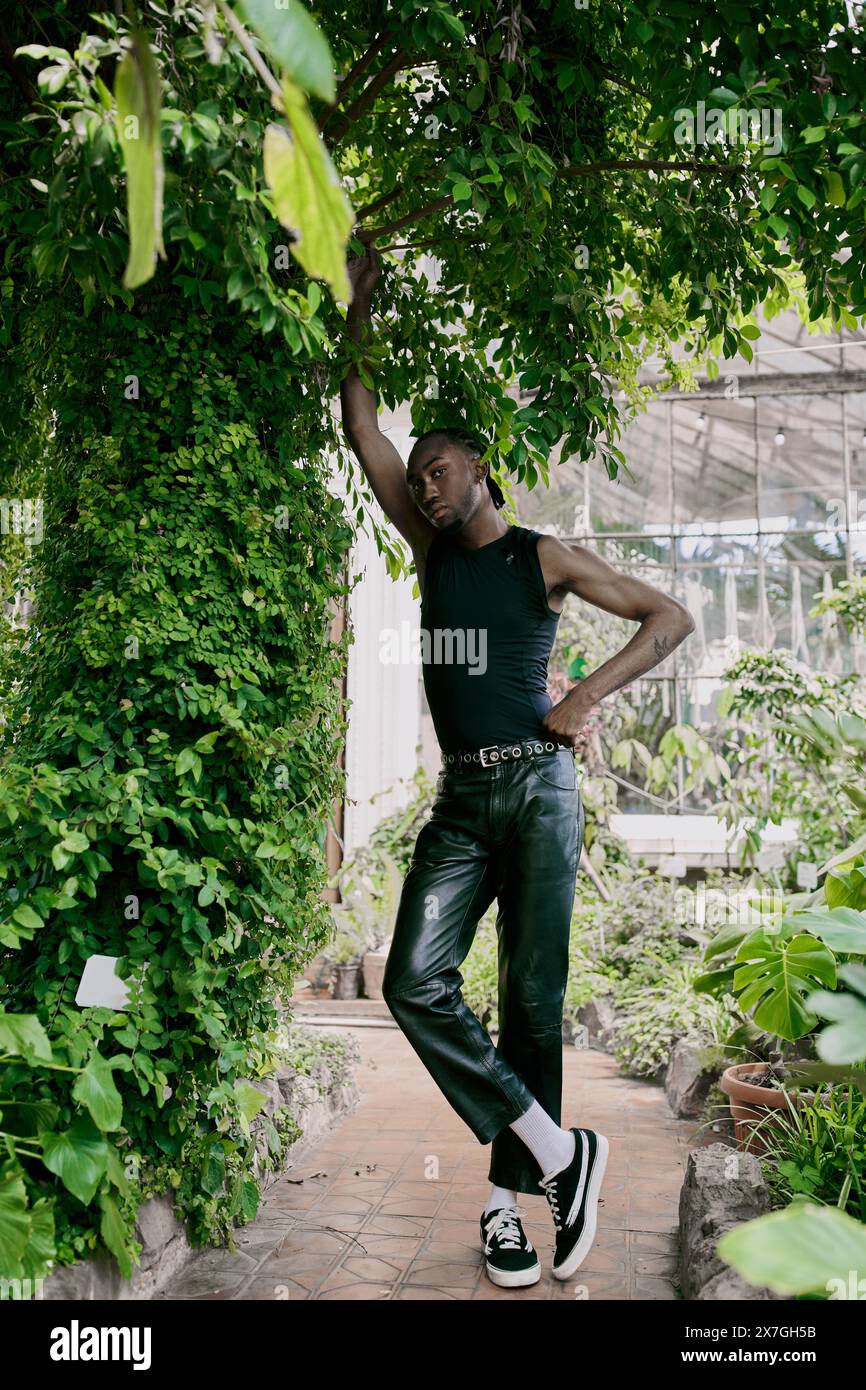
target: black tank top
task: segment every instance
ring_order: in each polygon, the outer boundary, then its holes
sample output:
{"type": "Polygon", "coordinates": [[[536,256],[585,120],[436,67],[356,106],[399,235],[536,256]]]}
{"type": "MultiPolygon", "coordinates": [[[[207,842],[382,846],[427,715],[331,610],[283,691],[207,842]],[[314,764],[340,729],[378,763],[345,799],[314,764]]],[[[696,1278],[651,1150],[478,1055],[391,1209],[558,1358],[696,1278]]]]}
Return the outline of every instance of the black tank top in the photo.
{"type": "Polygon", "coordinates": [[[425,691],[440,748],[447,753],[515,740],[544,736],[541,720],[554,703],[546,690],[548,661],[560,614],[550,608],[537,550],[540,532],[513,525],[503,536],[477,549],[465,549],[444,532],[434,537],[427,554],[421,613],[421,657],[425,691]]]}

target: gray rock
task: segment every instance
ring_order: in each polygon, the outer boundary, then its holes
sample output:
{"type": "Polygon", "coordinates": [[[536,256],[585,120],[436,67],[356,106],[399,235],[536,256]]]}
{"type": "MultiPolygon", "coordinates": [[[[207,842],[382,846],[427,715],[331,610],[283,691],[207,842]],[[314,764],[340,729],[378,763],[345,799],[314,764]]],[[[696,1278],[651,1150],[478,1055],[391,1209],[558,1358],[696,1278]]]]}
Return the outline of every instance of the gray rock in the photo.
{"type": "Polygon", "coordinates": [[[712,1301],[779,1301],[784,1299],[783,1295],[775,1293],[769,1289],[756,1287],[745,1280],[730,1267],[726,1267],[723,1271],[710,1280],[697,1295],[697,1300],[712,1301]]]}
{"type": "Polygon", "coordinates": [[[716,1244],[725,1232],[770,1211],[770,1199],[757,1156],[718,1143],[689,1151],[686,1175],[680,1195],[679,1212],[680,1246],[679,1281],[683,1299],[707,1298],[774,1299],[781,1297],[770,1290],[758,1288],[740,1279],[715,1253],[716,1244]],[[737,1287],[738,1293],[719,1292],[737,1287]]]}
{"type": "Polygon", "coordinates": [[[577,1010],[577,1023],[585,1029],[586,1046],[593,1046],[608,1052],[612,1050],[613,1035],[615,1030],[616,1015],[612,1003],[603,995],[597,999],[589,1001],[577,1010]]]}
{"type": "Polygon", "coordinates": [[[162,1251],[183,1229],[175,1215],[172,1200],[168,1194],[151,1198],[142,1204],[137,1213],[137,1223],[138,1237],[144,1249],[156,1252],[162,1251]]]}
{"type": "Polygon", "coordinates": [[[702,1113],[710,1087],[724,1069],[722,1064],[714,1064],[707,1068],[704,1056],[707,1044],[693,1038],[682,1038],[674,1046],[664,1076],[664,1083],[667,1100],[674,1115],[680,1118],[699,1117],[702,1113]]]}

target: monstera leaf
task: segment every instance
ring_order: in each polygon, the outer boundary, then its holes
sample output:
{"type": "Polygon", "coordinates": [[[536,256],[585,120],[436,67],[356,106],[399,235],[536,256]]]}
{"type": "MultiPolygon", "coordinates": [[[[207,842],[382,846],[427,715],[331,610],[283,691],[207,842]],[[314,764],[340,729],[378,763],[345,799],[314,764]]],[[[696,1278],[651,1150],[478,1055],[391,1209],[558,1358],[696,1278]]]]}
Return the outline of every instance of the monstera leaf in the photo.
{"type": "Polygon", "coordinates": [[[816,981],[831,987],[836,983],[836,957],[815,937],[803,933],[790,940],[758,930],[743,943],[737,954],[738,967],[732,984],[740,1006],[746,1012],[754,1007],[753,1021],[765,1031],[788,1041],[795,1041],[810,1031],[818,1019],[806,1009],[803,997],[816,981]]]}

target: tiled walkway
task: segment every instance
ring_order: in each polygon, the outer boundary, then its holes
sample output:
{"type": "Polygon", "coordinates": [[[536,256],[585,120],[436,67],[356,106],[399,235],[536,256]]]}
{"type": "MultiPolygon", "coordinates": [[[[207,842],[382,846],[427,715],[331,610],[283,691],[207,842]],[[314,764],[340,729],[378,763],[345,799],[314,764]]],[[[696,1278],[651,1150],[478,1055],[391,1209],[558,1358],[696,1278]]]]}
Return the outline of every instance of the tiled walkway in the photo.
{"type": "Polygon", "coordinates": [[[594,1246],[581,1268],[566,1282],[555,1281],[549,1273],[553,1246],[553,1223],[545,1198],[521,1194],[525,1228],[542,1261],[542,1280],[528,1288],[503,1291],[486,1278],[477,1222],[488,1194],[489,1146],[481,1146],[449,1106],[399,1030],[391,1027],[331,1028],[356,1034],[364,1062],[356,1074],[362,1099],[358,1109],[267,1190],[257,1220],[237,1232],[238,1255],[219,1250],[203,1252],[158,1296],[163,1299],[268,1300],[674,1299],[678,1203],[689,1139],[697,1125],[673,1119],[661,1087],[621,1076],[613,1059],[601,1051],[565,1048],[563,1125],[585,1124],[604,1133],[611,1142],[594,1246]]]}

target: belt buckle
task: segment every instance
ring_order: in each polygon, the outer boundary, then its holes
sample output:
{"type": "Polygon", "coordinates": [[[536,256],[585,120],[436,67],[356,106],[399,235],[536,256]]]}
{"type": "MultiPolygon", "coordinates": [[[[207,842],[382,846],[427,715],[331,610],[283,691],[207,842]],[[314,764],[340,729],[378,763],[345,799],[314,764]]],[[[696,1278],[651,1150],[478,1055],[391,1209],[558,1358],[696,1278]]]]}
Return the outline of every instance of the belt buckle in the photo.
{"type": "MultiPolygon", "coordinates": [[[[480,759],[482,767],[487,767],[492,764],[485,760],[485,754],[490,752],[497,753],[497,745],[489,745],[479,750],[480,759]]],[[[498,753],[495,761],[499,761],[498,753]]]]}

